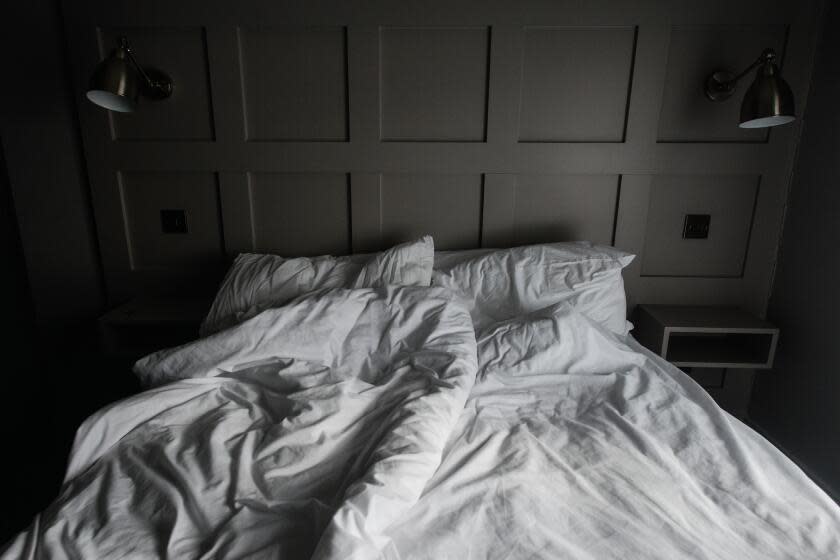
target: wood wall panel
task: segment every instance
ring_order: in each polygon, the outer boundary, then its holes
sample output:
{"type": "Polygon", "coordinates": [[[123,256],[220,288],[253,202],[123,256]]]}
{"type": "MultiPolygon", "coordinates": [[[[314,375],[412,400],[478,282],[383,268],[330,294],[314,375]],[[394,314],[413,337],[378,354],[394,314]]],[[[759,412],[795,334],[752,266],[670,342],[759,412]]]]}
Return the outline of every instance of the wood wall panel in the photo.
{"type": "Polygon", "coordinates": [[[253,248],[256,252],[295,255],[343,254],[350,251],[350,215],[348,178],[346,174],[332,173],[260,173],[249,173],[251,220],[253,236],[253,248]]]}
{"type": "Polygon", "coordinates": [[[616,175],[532,175],[517,176],[514,237],[512,243],[517,245],[540,242],[586,240],[605,245],[612,245],[614,222],[620,177],[616,175]]]}
{"type": "MultiPolygon", "coordinates": [[[[152,290],[168,290],[181,272],[167,267],[133,269],[131,229],[141,227],[149,239],[159,220],[151,209],[170,202],[161,190],[129,187],[135,209],[147,206],[146,218],[124,214],[118,174],[149,173],[173,177],[213,177],[221,238],[211,245],[229,258],[240,251],[271,250],[289,255],[370,251],[429,232],[439,248],[462,248],[581,238],[614,244],[639,255],[625,274],[631,301],[739,304],[762,313],[770,284],[791,166],[801,123],[756,134],[737,128],[737,109],[744,87],[726,104],[712,104],[702,96],[703,77],[717,67],[743,68],[768,45],[783,53],[783,71],[794,92],[801,113],[808,88],[819,1],[711,0],[702,3],[661,0],[575,0],[504,2],[421,0],[374,2],[326,0],[291,2],[203,0],[126,2],[63,0],[77,99],[107,289],[112,303],[152,290]],[[144,102],[137,114],[112,117],[84,99],[85,86],[106,42],[119,31],[128,34],[141,60],[173,73],[177,95],[162,103],[144,102]],[[674,223],[705,203],[712,216],[711,237],[687,247],[674,223]]],[[[175,239],[157,236],[162,255],[174,250],[175,239]]],[[[212,288],[221,271],[197,274],[212,288]]]]}
{"type": "Polygon", "coordinates": [[[633,27],[578,28],[527,27],[524,31],[524,40],[522,70],[522,92],[519,139],[523,142],[623,142],[632,73],[636,31],[633,27]]]}
{"type": "Polygon", "coordinates": [[[254,234],[252,222],[252,203],[251,188],[248,173],[225,171],[218,174],[222,222],[224,226],[225,249],[227,256],[231,259],[240,253],[255,251],[254,244],[254,234]]]}
{"type": "Polygon", "coordinates": [[[346,27],[243,27],[238,30],[243,100],[246,123],[246,139],[253,141],[348,141],[346,27]]]}
{"type": "Polygon", "coordinates": [[[486,122],[488,62],[490,43],[490,31],[488,27],[460,28],[383,28],[380,32],[381,94],[381,138],[387,141],[484,141],[486,134],[486,122]]]}
{"type": "Polygon", "coordinates": [[[434,235],[436,248],[444,250],[474,248],[480,245],[482,175],[392,174],[384,174],[381,178],[380,210],[382,246],[386,246],[427,234],[434,235]]]}
{"type": "Polygon", "coordinates": [[[759,177],[746,175],[740,176],[688,176],[660,175],[652,178],[641,271],[642,276],[675,276],[740,277],[743,272],[759,184],[759,177]],[[711,216],[709,237],[705,239],[682,239],[684,219],[686,214],[707,214],[711,216]]]}
{"type": "Polygon", "coordinates": [[[120,193],[128,242],[130,261],[132,270],[165,269],[176,271],[181,268],[201,267],[209,263],[217,264],[222,258],[223,243],[217,180],[214,173],[167,173],[126,171],[119,174],[120,193]],[[184,210],[186,217],[187,233],[163,233],[161,225],[161,210],[168,209],[184,210]]]}
{"type": "Polygon", "coordinates": [[[612,244],[614,224],[620,178],[618,175],[537,175],[533,174],[511,175],[496,174],[487,177],[484,195],[484,234],[483,245],[487,247],[512,246],[544,242],[586,240],[607,245],[612,244]]]}
{"type": "Polygon", "coordinates": [[[382,194],[381,175],[377,173],[352,173],[351,178],[351,196],[352,251],[357,253],[374,252],[384,247],[382,236],[382,194]]]}

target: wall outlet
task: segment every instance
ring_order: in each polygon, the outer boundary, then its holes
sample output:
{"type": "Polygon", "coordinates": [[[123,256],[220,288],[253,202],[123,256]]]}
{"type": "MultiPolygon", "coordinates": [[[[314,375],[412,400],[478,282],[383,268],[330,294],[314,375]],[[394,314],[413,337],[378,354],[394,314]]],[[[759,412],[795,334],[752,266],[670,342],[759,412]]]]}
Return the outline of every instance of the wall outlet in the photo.
{"type": "Polygon", "coordinates": [[[162,232],[168,234],[184,234],[188,233],[185,209],[163,209],[160,211],[162,232]]]}
{"type": "Polygon", "coordinates": [[[706,214],[688,214],[685,216],[684,227],[682,237],[685,239],[705,239],[709,237],[710,221],[710,215],[706,214]]]}

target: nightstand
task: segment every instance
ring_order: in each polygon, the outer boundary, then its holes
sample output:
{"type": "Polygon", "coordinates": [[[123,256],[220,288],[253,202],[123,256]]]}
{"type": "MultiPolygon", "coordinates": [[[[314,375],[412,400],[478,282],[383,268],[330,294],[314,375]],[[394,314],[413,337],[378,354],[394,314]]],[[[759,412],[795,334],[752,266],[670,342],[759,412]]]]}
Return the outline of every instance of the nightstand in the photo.
{"type": "Polygon", "coordinates": [[[132,361],[152,352],[165,348],[180,345],[198,338],[198,329],[210,305],[206,299],[174,298],[147,298],[135,299],[108,312],[99,319],[99,328],[105,353],[110,356],[127,359],[132,361]]]}
{"type": "Polygon", "coordinates": [[[634,327],[633,335],[640,343],[686,372],[700,384],[724,409],[741,418],[746,417],[755,369],[771,369],[780,330],[770,323],[740,309],[727,307],[660,305],[643,304],[637,306],[633,318],[634,327]]]}

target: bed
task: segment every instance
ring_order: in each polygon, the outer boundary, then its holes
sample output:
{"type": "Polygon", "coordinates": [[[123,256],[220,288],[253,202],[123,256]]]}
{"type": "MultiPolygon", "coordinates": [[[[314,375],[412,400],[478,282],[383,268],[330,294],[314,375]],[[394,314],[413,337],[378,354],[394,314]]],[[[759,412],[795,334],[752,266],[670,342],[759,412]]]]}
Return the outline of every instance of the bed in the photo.
{"type": "Polygon", "coordinates": [[[1,558],[458,558],[662,558],[743,559],[840,557],[840,508],[776,448],[720,408],[688,376],[636,343],[627,322],[621,271],[633,257],[611,248],[582,244],[555,244],[503,250],[435,254],[429,237],[372,256],[289,260],[267,255],[240,255],[222,284],[197,341],[144,357],[134,368],[149,390],[97,412],[79,428],[60,495],[4,551],[1,558]]]}

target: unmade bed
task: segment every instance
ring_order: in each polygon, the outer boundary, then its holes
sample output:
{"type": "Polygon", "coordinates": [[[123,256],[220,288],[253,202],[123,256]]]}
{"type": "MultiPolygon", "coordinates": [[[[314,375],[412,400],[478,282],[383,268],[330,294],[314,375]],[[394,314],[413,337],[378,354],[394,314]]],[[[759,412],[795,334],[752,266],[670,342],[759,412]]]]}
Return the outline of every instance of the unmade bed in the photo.
{"type": "Polygon", "coordinates": [[[615,249],[582,243],[436,254],[430,237],[373,255],[342,258],[285,259],[269,255],[241,255],[227,274],[197,341],[142,358],[134,368],[149,390],[97,412],[80,427],[60,494],[4,551],[2,558],[424,558],[743,559],[840,557],[840,508],[783,454],[720,407],[687,375],[639,345],[632,337],[620,272],[633,257],[615,249]]]}

